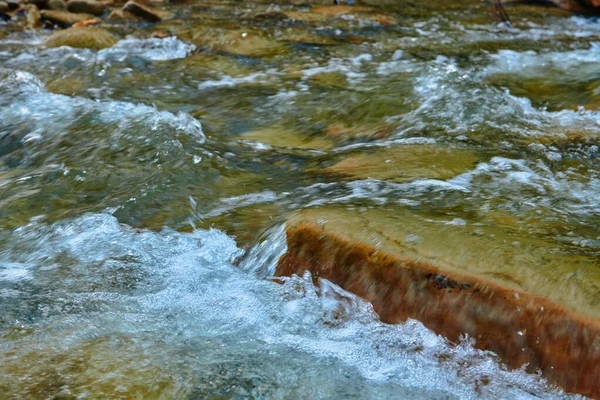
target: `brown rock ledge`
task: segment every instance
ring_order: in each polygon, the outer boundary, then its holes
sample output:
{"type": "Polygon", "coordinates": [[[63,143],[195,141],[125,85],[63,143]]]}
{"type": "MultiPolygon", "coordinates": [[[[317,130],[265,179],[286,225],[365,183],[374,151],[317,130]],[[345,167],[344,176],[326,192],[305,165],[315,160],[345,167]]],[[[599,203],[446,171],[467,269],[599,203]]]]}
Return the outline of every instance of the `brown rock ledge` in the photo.
{"type": "Polygon", "coordinates": [[[385,251],[341,234],[309,210],[296,216],[288,223],[287,234],[288,252],[278,261],[276,276],[300,275],[309,269],[315,277],[325,278],[372,303],[381,320],[388,323],[398,323],[410,318],[417,319],[429,328],[453,341],[458,341],[460,335],[467,333],[476,340],[476,347],[496,352],[511,369],[528,363],[527,371],[541,370],[545,379],[569,391],[600,399],[600,319],[577,313],[544,296],[526,291],[507,287],[492,280],[437,267],[425,257],[408,257],[384,247],[385,251]]]}

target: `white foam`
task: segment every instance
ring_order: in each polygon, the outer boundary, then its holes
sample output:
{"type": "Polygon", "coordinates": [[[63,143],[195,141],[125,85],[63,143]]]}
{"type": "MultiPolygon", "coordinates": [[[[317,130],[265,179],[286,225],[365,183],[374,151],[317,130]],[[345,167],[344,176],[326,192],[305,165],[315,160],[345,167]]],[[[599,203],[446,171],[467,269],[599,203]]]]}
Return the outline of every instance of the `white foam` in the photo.
{"type": "MultiPolygon", "coordinates": [[[[166,230],[159,233],[135,230],[120,224],[109,214],[95,214],[49,226],[33,223],[14,231],[0,249],[0,258],[11,258],[31,265],[37,282],[48,282],[48,287],[37,295],[35,306],[42,311],[43,331],[29,333],[26,341],[4,341],[0,354],[11,350],[15,343],[22,350],[29,340],[35,350],[44,352],[44,345],[58,346],[67,355],[69,347],[89,338],[124,335],[144,346],[144,363],[157,363],[156,368],[170,368],[168,376],[176,375],[178,384],[184,387],[204,381],[205,365],[236,365],[238,379],[259,379],[265,385],[272,382],[280,389],[278,397],[285,397],[299,387],[304,395],[311,398],[329,398],[340,393],[340,386],[352,381],[352,394],[371,398],[376,393],[407,398],[435,398],[456,396],[462,399],[497,398],[568,398],[564,394],[548,387],[542,379],[519,370],[509,371],[497,362],[493,354],[473,349],[473,339],[466,338],[456,347],[411,319],[404,324],[390,325],[380,323],[371,305],[322,279],[320,287],[313,286],[311,276],[284,278],[282,285],[256,278],[258,263],[266,262],[283,251],[282,229],[253,252],[244,265],[252,273],[233,267],[230,262],[240,253],[231,239],[221,232],[213,230],[182,233],[166,230]],[[185,353],[186,372],[174,368],[185,353]],[[245,364],[250,359],[260,367],[256,369],[245,364]],[[69,264],[63,264],[60,259],[69,259],[69,264]]],[[[19,303],[29,289],[20,286],[0,292],[0,296],[10,296],[11,303],[27,308],[29,303],[19,303]]],[[[108,371],[116,375],[127,372],[116,369],[108,371]]],[[[268,276],[273,271],[270,267],[262,272],[268,276]]],[[[128,379],[123,379],[124,390],[128,388],[128,379]]]]}
{"type": "Polygon", "coordinates": [[[97,53],[97,60],[104,61],[114,59],[123,59],[129,56],[139,56],[152,61],[160,61],[184,58],[190,54],[195,49],[194,45],[182,41],[174,37],[169,37],[161,39],[157,38],[139,39],[133,38],[125,39],[120,41],[112,47],[101,50],[97,53]]]}
{"type": "Polygon", "coordinates": [[[50,93],[45,90],[43,84],[34,76],[26,72],[0,69],[0,126],[7,124],[24,124],[28,126],[28,136],[42,138],[47,135],[54,135],[63,134],[69,126],[77,123],[77,116],[86,115],[102,123],[115,123],[119,128],[115,134],[122,132],[134,125],[143,125],[147,127],[150,133],[165,127],[193,136],[200,142],[204,142],[205,139],[200,122],[182,111],[176,114],[166,111],[159,110],[155,107],[119,101],[95,101],[79,97],[72,97],[50,93]]]}

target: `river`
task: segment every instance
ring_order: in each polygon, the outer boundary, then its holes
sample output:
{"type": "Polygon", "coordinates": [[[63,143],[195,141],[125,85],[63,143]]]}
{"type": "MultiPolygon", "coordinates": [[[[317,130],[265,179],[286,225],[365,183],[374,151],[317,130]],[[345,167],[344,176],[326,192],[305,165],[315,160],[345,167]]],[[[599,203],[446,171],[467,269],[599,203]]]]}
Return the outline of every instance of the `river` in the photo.
{"type": "MultiPolygon", "coordinates": [[[[484,1],[408,1],[376,4],[346,13],[314,12],[302,6],[196,1],[170,7],[175,17],[156,24],[119,24],[109,27],[122,40],[102,50],[41,46],[49,31],[24,31],[8,21],[0,24],[0,398],[233,399],[375,398],[380,399],[487,399],[578,398],[548,384],[540,375],[507,369],[493,353],[474,349],[472,337],[454,345],[413,320],[394,326],[379,321],[370,304],[327,282],[317,289],[308,275],[273,282],[274,261],[286,251],[282,223],[297,210],[332,205],[356,212],[368,209],[411,215],[473,229],[479,235],[513,235],[506,246],[526,246],[515,235],[551,243],[540,252],[559,252],[582,264],[577,273],[555,275],[563,294],[578,309],[600,317],[600,205],[600,172],[598,140],[600,129],[600,23],[539,6],[510,7],[512,27],[494,22],[484,1]],[[248,36],[258,38],[244,51],[229,43],[248,36]],[[162,39],[148,36],[157,28],[177,36],[162,39]],[[280,20],[280,11],[299,13],[294,20],[280,20]]],[[[477,240],[452,243],[479,254],[477,240]]],[[[435,230],[421,227],[410,239],[417,242],[435,230]]]]}

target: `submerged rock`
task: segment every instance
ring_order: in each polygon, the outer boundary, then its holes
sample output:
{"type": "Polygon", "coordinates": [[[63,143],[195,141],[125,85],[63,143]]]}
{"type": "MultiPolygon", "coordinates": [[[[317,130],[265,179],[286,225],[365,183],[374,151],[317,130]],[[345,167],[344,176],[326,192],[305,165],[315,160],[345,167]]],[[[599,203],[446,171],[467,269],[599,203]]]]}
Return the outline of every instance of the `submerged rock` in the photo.
{"type": "Polygon", "coordinates": [[[354,6],[340,5],[338,6],[321,6],[313,8],[312,11],[318,13],[335,16],[339,16],[359,13],[363,13],[372,12],[373,8],[365,6],[354,6]]]}
{"type": "Polygon", "coordinates": [[[518,368],[525,364],[529,372],[541,370],[545,378],[567,390],[595,397],[600,396],[600,310],[598,301],[600,282],[594,257],[573,255],[567,248],[526,235],[519,235],[494,228],[469,227],[464,221],[457,222],[421,217],[412,213],[377,210],[367,210],[361,213],[333,207],[301,211],[287,222],[287,253],[278,261],[276,276],[302,275],[308,269],[315,278],[325,278],[371,302],[383,322],[396,323],[411,318],[421,321],[424,325],[457,343],[465,333],[475,340],[475,347],[496,352],[511,368],[518,368]],[[585,280],[563,280],[574,273],[587,276],[585,280]]]}
{"type": "Polygon", "coordinates": [[[341,161],[321,171],[322,173],[346,177],[350,179],[376,179],[394,182],[403,182],[418,179],[447,179],[474,168],[478,158],[472,153],[462,150],[440,147],[436,145],[406,145],[387,148],[375,148],[369,151],[364,151],[347,157],[341,161]]]}
{"type": "Polygon", "coordinates": [[[73,28],[54,32],[45,39],[42,44],[47,47],[54,47],[67,46],[77,48],[86,48],[98,50],[112,46],[117,43],[118,38],[104,29],[92,27],[87,28],[73,28]]]}
{"type": "Polygon", "coordinates": [[[251,57],[265,57],[283,53],[287,50],[284,45],[261,35],[257,33],[240,31],[233,31],[220,36],[212,45],[213,49],[219,51],[236,55],[251,57]]]}
{"type": "MultiPolygon", "coordinates": [[[[18,354],[3,353],[4,357],[0,367],[0,385],[5,393],[18,393],[24,398],[72,399],[84,397],[101,398],[111,398],[118,392],[118,398],[177,398],[177,382],[167,372],[158,359],[150,359],[146,349],[139,345],[135,338],[119,334],[86,339],[70,343],[69,347],[60,347],[46,342],[46,351],[39,351],[26,340],[16,347],[18,354]],[[9,376],[19,376],[24,378],[8,380],[9,376]]],[[[155,346],[164,346],[164,342],[156,341],[155,346]]]]}
{"type": "Polygon", "coordinates": [[[249,140],[265,144],[276,147],[289,148],[314,149],[329,149],[334,146],[334,142],[323,136],[310,135],[295,131],[287,130],[285,128],[277,127],[268,128],[256,130],[240,135],[241,139],[249,140]]]}

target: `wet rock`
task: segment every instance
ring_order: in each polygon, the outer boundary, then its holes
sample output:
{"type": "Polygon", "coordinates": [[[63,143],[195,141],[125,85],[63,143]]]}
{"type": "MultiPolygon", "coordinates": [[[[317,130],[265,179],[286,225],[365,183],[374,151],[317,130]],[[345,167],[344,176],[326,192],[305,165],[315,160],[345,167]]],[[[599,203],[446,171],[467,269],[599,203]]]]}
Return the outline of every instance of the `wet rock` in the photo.
{"type": "Polygon", "coordinates": [[[329,88],[334,88],[343,89],[348,87],[348,81],[346,75],[342,73],[336,72],[324,72],[309,76],[308,81],[312,85],[320,87],[329,88]]]}
{"type": "Polygon", "coordinates": [[[600,312],[597,300],[600,277],[592,272],[596,268],[593,257],[575,256],[566,248],[528,236],[518,236],[488,227],[475,236],[465,223],[453,224],[428,216],[421,217],[413,213],[381,210],[349,211],[334,206],[301,211],[287,222],[287,253],[278,262],[276,276],[301,275],[308,269],[316,279],[325,278],[371,302],[383,322],[398,323],[410,318],[419,320],[427,327],[457,343],[465,333],[475,339],[475,347],[493,351],[511,368],[519,368],[524,365],[529,373],[540,369],[546,379],[568,390],[597,398],[600,394],[600,312]],[[589,279],[566,283],[557,276],[570,276],[569,271],[584,274],[589,270],[589,279]],[[522,244],[517,248],[511,244],[516,239],[522,244]]]}
{"type": "Polygon", "coordinates": [[[5,1],[0,1],[0,13],[4,13],[10,11],[10,7],[9,7],[8,3],[4,2],[5,1]]]}
{"type": "Polygon", "coordinates": [[[157,12],[132,0],[126,3],[122,8],[122,10],[130,13],[134,15],[150,22],[160,22],[163,18],[157,12]]]}
{"type": "Polygon", "coordinates": [[[72,13],[67,11],[49,10],[42,10],[41,13],[42,20],[49,21],[63,27],[69,26],[75,23],[95,18],[94,16],[89,14],[84,14],[72,13]]]}
{"type": "Polygon", "coordinates": [[[352,14],[373,12],[373,8],[365,6],[354,6],[340,5],[338,6],[324,6],[316,7],[310,10],[316,13],[319,13],[332,16],[339,16],[352,14]]]}
{"type": "Polygon", "coordinates": [[[435,145],[407,145],[405,146],[396,146],[389,148],[375,148],[371,150],[365,150],[347,157],[341,161],[321,171],[322,173],[346,177],[350,179],[375,179],[396,182],[404,182],[417,179],[447,179],[474,168],[478,158],[473,154],[462,150],[439,147],[435,145]]]}
{"type": "Polygon", "coordinates": [[[83,79],[70,76],[62,77],[55,80],[51,81],[46,84],[46,88],[49,92],[57,94],[61,94],[69,96],[79,96],[84,95],[87,88],[83,79]]]}
{"type": "Polygon", "coordinates": [[[552,0],[552,2],[561,8],[570,11],[580,13],[585,13],[590,7],[589,3],[586,2],[589,0],[552,0]]]}
{"type": "MultiPolygon", "coordinates": [[[[20,398],[35,399],[71,399],[87,397],[98,399],[114,398],[117,392],[119,398],[176,398],[178,390],[177,381],[167,373],[165,367],[157,357],[150,357],[146,349],[139,345],[137,338],[116,334],[105,336],[70,342],[68,346],[59,346],[40,340],[44,345],[45,351],[40,351],[26,342],[15,346],[18,353],[3,352],[3,361],[0,365],[0,385],[5,393],[18,393],[20,398]],[[25,379],[8,379],[14,376],[19,376],[25,379]]],[[[158,348],[164,346],[164,342],[157,341],[153,344],[158,348]]]]}
{"type": "Polygon", "coordinates": [[[94,27],[88,28],[73,28],[54,32],[45,39],[42,44],[47,47],[54,47],[67,46],[77,48],[87,48],[97,50],[112,46],[117,43],[118,39],[117,37],[103,29],[94,27]]]}
{"type": "Polygon", "coordinates": [[[314,12],[292,11],[288,11],[290,12],[285,12],[286,16],[291,19],[296,21],[311,22],[320,22],[324,21],[328,18],[327,14],[314,12]]]}
{"type": "Polygon", "coordinates": [[[94,15],[99,16],[103,14],[107,9],[110,3],[105,1],[85,0],[69,0],[67,7],[67,11],[74,13],[85,13],[94,15]]]}
{"type": "Polygon", "coordinates": [[[301,33],[292,33],[284,36],[284,40],[292,43],[296,43],[309,45],[314,46],[327,46],[336,44],[336,40],[330,37],[319,36],[301,33]]]}
{"type": "Polygon", "coordinates": [[[37,29],[41,28],[42,24],[41,14],[39,10],[36,6],[32,4],[28,4],[25,9],[27,13],[26,20],[26,29],[37,29]]]}
{"type": "Polygon", "coordinates": [[[135,20],[139,20],[140,18],[128,12],[124,11],[121,9],[113,9],[107,18],[108,21],[114,21],[135,20]]]}
{"type": "Polygon", "coordinates": [[[318,149],[328,149],[333,147],[334,142],[325,137],[317,135],[311,135],[295,131],[288,130],[281,127],[269,127],[271,128],[259,129],[240,135],[240,139],[249,140],[260,143],[267,144],[271,146],[283,148],[318,149]]]}
{"type": "Polygon", "coordinates": [[[219,37],[212,45],[213,50],[219,51],[236,55],[251,57],[265,57],[283,53],[287,50],[284,45],[254,32],[236,31],[232,31],[219,37]]]}
{"type": "Polygon", "coordinates": [[[51,10],[66,11],[67,9],[67,5],[65,1],[63,0],[49,0],[48,3],[48,8],[51,10]]]}
{"type": "Polygon", "coordinates": [[[343,124],[335,123],[328,126],[326,130],[327,135],[332,137],[337,141],[346,141],[358,139],[385,139],[394,133],[394,126],[390,124],[360,124],[353,126],[346,126],[343,124]]]}

